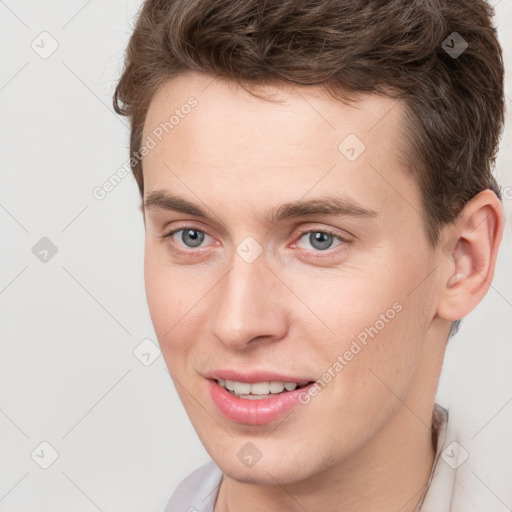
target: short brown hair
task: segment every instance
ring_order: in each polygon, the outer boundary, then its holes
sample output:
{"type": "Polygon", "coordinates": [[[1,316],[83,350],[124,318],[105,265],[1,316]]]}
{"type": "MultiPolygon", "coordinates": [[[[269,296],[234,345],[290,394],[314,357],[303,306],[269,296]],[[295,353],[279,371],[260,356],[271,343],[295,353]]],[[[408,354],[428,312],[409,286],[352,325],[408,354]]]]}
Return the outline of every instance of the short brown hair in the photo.
{"type": "Polygon", "coordinates": [[[426,235],[432,246],[436,244],[441,226],[456,219],[466,203],[482,190],[490,188],[500,197],[500,191],[492,173],[504,120],[503,64],[501,50],[492,21],[493,9],[483,0],[243,0],[146,0],[142,6],[126,52],[124,71],[115,90],[113,101],[116,112],[131,118],[130,163],[142,197],[144,193],[142,159],[133,158],[141,146],[144,123],[151,99],[164,81],[188,71],[197,71],[247,85],[282,80],[302,85],[321,85],[336,98],[347,99],[347,93],[371,93],[382,94],[403,100],[406,114],[408,166],[418,182],[421,193],[426,235]],[[456,41],[468,46],[460,56],[449,51],[456,41]]]}

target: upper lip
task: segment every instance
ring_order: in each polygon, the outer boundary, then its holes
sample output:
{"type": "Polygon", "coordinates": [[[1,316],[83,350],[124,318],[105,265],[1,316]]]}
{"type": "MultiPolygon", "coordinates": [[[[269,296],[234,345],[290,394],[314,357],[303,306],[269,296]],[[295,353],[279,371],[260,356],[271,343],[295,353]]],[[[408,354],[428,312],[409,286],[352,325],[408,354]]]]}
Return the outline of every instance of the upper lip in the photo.
{"type": "Polygon", "coordinates": [[[208,379],[217,380],[222,379],[245,383],[252,383],[277,381],[285,383],[290,383],[307,384],[315,379],[309,379],[302,376],[285,375],[280,373],[268,371],[243,371],[232,369],[211,370],[203,375],[208,379]]]}

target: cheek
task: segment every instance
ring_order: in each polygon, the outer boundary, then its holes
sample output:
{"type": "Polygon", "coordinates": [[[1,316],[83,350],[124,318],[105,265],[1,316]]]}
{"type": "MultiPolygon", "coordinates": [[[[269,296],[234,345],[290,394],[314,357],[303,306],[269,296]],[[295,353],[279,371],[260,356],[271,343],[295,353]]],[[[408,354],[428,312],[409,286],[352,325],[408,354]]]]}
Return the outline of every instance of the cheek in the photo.
{"type": "MultiPolygon", "coordinates": [[[[376,397],[390,394],[378,377],[398,391],[403,390],[413,378],[421,353],[422,342],[429,324],[429,312],[431,308],[430,294],[426,285],[411,293],[421,273],[417,264],[399,263],[403,258],[387,257],[379,259],[379,265],[371,265],[345,266],[342,271],[300,273],[288,271],[288,275],[283,274],[283,280],[294,283],[294,293],[303,300],[292,311],[292,324],[300,325],[303,332],[297,338],[304,340],[302,352],[309,353],[314,351],[317,372],[334,372],[343,393],[359,397],[372,395],[376,397]]],[[[429,265],[420,265],[424,272],[429,265]]]]}
{"type": "Polygon", "coordinates": [[[206,267],[204,273],[191,266],[187,268],[174,266],[168,261],[164,251],[160,248],[147,243],[145,252],[144,267],[145,288],[148,307],[153,325],[163,356],[167,363],[169,369],[173,368],[177,373],[180,362],[189,362],[189,354],[196,348],[198,340],[202,339],[201,332],[204,328],[205,310],[208,306],[207,296],[208,292],[214,285],[211,274],[206,267]]]}
{"type": "Polygon", "coordinates": [[[290,311],[293,317],[293,322],[309,330],[309,342],[314,339],[321,340],[322,349],[327,353],[341,350],[361,333],[363,339],[365,330],[373,326],[377,322],[378,331],[390,331],[389,326],[397,315],[393,306],[400,298],[400,293],[392,281],[383,279],[388,273],[380,271],[372,275],[371,265],[360,265],[356,268],[346,265],[338,269],[331,269],[287,270],[282,273],[283,282],[293,283],[293,293],[299,300],[292,301],[293,297],[290,298],[290,311]],[[385,323],[380,319],[383,314],[385,323]]]}
{"type": "Polygon", "coordinates": [[[164,329],[164,321],[168,316],[168,312],[174,310],[172,296],[169,292],[169,289],[163,269],[163,265],[158,261],[157,253],[146,241],[144,264],[144,276],[146,296],[149,310],[154,327],[157,335],[160,341],[160,335],[164,329]]]}
{"type": "Polygon", "coordinates": [[[176,331],[179,327],[179,319],[183,314],[183,287],[179,280],[180,274],[173,271],[169,264],[164,261],[160,250],[147,242],[145,251],[144,268],[145,289],[148,306],[153,325],[164,356],[172,347],[170,340],[174,339],[176,331]]]}

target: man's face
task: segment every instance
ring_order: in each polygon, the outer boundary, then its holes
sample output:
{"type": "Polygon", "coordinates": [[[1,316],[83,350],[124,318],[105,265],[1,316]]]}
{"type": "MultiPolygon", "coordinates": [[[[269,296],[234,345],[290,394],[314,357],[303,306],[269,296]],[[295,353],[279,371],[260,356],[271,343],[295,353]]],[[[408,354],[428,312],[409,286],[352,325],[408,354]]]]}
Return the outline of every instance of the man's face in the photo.
{"type": "Polygon", "coordinates": [[[146,120],[143,141],[150,135],[157,143],[144,160],[145,199],[154,199],[146,210],[145,281],[150,313],[165,361],[191,421],[206,449],[222,470],[238,480],[271,484],[297,481],[319,473],[369,446],[383,435],[404,402],[421,414],[435,395],[439,368],[429,350],[423,351],[432,319],[436,316],[436,264],[423,230],[419,190],[401,160],[403,107],[388,97],[364,96],[352,107],[328,97],[319,87],[267,87],[280,102],[258,99],[236,85],[199,74],[188,74],[168,82],[153,98],[146,120]],[[294,394],[291,406],[281,394],[261,401],[234,397],[214,380],[232,369],[242,383],[257,372],[269,372],[268,380],[322,381],[315,393],[311,385],[294,394]],[[281,204],[336,199],[343,206],[337,215],[304,211],[279,217],[281,204]],[[166,209],[156,192],[178,197],[196,205],[207,217],[166,209]],[[152,132],[179,109],[179,120],[160,141],[152,132]],[[182,108],[192,96],[198,103],[192,108],[182,108]]]}

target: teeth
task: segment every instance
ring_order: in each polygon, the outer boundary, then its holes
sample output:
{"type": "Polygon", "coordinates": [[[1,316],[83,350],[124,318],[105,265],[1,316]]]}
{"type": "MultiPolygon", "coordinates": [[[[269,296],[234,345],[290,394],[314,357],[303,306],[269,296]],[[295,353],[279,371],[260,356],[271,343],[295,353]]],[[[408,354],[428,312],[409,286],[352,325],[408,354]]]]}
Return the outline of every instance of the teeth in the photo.
{"type": "Polygon", "coordinates": [[[290,382],[285,383],[277,381],[252,383],[246,383],[222,379],[218,379],[218,384],[239,396],[244,394],[243,398],[254,399],[264,398],[267,394],[277,394],[283,392],[284,390],[289,391],[295,390],[298,386],[298,383],[290,382]]]}
{"type": "Polygon", "coordinates": [[[252,387],[250,383],[246,383],[234,382],[234,387],[233,391],[237,394],[247,394],[251,393],[251,389],[252,387]]]}
{"type": "MultiPolygon", "coordinates": [[[[262,382],[258,383],[254,383],[250,385],[250,389],[252,394],[255,395],[266,395],[270,393],[270,383],[268,382],[262,382]]],[[[236,388],[235,391],[239,391],[236,388]]]]}
{"type": "Polygon", "coordinates": [[[279,393],[283,391],[285,387],[284,383],[276,381],[272,381],[271,383],[270,381],[270,392],[273,393],[279,393]]]}

